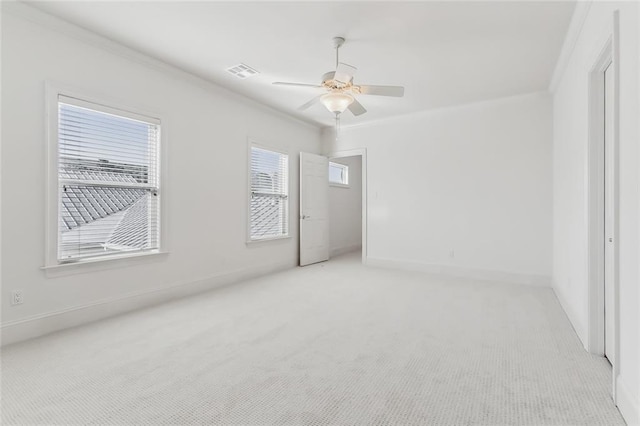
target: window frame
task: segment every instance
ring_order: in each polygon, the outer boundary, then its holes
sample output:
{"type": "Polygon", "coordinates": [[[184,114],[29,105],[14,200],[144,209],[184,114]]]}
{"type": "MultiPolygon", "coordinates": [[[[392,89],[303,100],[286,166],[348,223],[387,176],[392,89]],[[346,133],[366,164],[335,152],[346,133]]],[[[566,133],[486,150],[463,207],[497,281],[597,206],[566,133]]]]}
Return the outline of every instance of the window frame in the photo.
{"type": "Polygon", "coordinates": [[[247,215],[246,226],[246,244],[249,245],[260,244],[260,243],[291,239],[291,160],[291,156],[288,150],[276,147],[275,144],[268,144],[260,142],[252,138],[248,138],[247,141],[247,195],[247,203],[245,211],[247,215]],[[269,151],[287,156],[287,178],[286,182],[287,186],[286,210],[287,218],[287,231],[286,235],[263,238],[253,239],[251,235],[251,205],[252,195],[251,154],[254,147],[260,149],[269,151]]]}
{"type": "Polygon", "coordinates": [[[53,276],[65,275],[69,273],[88,272],[101,269],[131,265],[134,259],[147,259],[151,256],[168,253],[166,208],[167,202],[166,186],[167,178],[166,145],[166,124],[158,113],[151,112],[144,108],[112,99],[107,96],[96,95],[67,86],[46,82],[45,87],[46,151],[47,155],[46,178],[46,197],[45,256],[43,269],[53,276]],[[88,107],[98,111],[157,124],[161,126],[157,157],[159,178],[158,183],[159,244],[157,249],[117,252],[113,254],[82,258],[66,261],[58,259],[60,205],[59,188],[59,141],[59,107],[60,97],[74,99],[74,104],[80,106],[84,103],[88,107]]]}
{"type": "Polygon", "coordinates": [[[346,175],[346,183],[336,182],[331,181],[329,177],[329,185],[331,186],[343,188],[348,188],[350,187],[349,178],[349,166],[344,164],[329,160],[329,169],[333,163],[333,165],[335,165],[339,166],[345,171],[346,175]]]}

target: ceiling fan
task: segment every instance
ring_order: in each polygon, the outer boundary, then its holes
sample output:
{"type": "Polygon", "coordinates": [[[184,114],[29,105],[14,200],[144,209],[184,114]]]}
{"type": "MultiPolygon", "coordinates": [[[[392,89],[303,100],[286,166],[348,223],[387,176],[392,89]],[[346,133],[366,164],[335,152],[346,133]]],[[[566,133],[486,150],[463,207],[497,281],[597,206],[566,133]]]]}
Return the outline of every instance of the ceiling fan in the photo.
{"type": "Polygon", "coordinates": [[[298,110],[305,110],[319,102],[320,102],[331,112],[335,114],[337,119],[339,115],[347,109],[354,115],[358,116],[367,112],[360,102],[355,99],[355,95],[372,95],[398,97],[404,96],[404,87],[400,86],[390,86],[356,85],[353,82],[353,77],[358,68],[339,62],[339,48],[344,44],[345,39],[341,37],[334,37],[333,40],[336,51],[336,70],[328,72],[323,75],[321,84],[313,84],[282,82],[274,82],[273,85],[281,85],[301,87],[310,87],[323,89],[325,93],[319,95],[299,107],[298,110]]]}

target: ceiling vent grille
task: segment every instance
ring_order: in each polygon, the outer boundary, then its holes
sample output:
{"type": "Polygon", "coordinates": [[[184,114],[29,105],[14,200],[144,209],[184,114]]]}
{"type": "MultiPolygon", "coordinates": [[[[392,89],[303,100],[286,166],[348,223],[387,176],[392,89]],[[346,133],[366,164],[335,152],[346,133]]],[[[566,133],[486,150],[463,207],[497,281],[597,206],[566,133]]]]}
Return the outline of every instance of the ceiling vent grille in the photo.
{"type": "Polygon", "coordinates": [[[242,63],[235,66],[229,68],[228,67],[226,71],[240,79],[245,79],[259,74],[258,71],[242,63]]]}

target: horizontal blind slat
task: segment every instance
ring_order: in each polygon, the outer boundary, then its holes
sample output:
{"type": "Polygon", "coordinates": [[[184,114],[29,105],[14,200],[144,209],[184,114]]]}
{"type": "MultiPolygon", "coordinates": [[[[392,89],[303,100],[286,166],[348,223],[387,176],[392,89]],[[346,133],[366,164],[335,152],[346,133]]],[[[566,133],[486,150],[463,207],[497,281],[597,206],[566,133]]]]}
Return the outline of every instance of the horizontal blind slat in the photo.
{"type": "Polygon", "coordinates": [[[150,130],[156,127],[150,127],[147,123],[137,122],[131,122],[127,119],[119,119],[113,116],[110,121],[102,121],[93,119],[88,115],[86,110],[81,113],[77,113],[69,109],[64,109],[62,112],[65,124],[74,124],[80,127],[88,129],[103,129],[117,133],[133,132],[141,134],[145,134],[150,130]]]}

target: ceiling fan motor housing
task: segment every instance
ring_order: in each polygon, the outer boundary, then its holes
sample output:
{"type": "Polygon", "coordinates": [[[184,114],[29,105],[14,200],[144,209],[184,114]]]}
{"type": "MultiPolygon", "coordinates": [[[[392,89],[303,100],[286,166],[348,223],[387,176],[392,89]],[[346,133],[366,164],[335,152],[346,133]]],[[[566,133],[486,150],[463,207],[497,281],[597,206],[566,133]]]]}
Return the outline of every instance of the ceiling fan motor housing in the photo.
{"type": "Polygon", "coordinates": [[[330,89],[340,89],[345,88],[351,85],[353,78],[346,84],[339,82],[335,80],[335,71],[330,71],[323,74],[322,79],[322,85],[330,89]]]}
{"type": "Polygon", "coordinates": [[[333,81],[335,75],[335,71],[330,71],[323,74],[322,79],[322,83],[325,84],[329,83],[333,81]]]}

